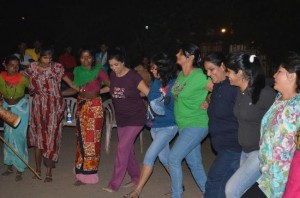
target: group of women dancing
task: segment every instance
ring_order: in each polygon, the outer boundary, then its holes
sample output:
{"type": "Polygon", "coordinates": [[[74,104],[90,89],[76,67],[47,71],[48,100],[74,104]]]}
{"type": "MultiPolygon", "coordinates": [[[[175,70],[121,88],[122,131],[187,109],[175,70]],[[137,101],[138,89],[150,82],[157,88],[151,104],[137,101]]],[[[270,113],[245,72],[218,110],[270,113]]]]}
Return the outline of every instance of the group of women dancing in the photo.
{"type": "MultiPolygon", "coordinates": [[[[171,179],[170,195],[174,198],[182,198],[185,188],[183,184],[182,161],[186,161],[196,183],[205,198],[240,197],[256,182],[266,197],[296,197],[300,190],[298,171],[300,143],[299,133],[300,121],[300,96],[299,92],[300,80],[300,55],[293,52],[284,57],[274,76],[274,87],[266,86],[264,73],[259,58],[246,52],[231,53],[226,57],[220,53],[211,53],[201,59],[199,48],[191,43],[181,45],[176,56],[176,62],[168,55],[162,52],[152,56],[149,70],[154,78],[149,88],[141,76],[127,65],[125,54],[119,50],[110,50],[107,57],[111,72],[109,76],[101,65],[95,64],[95,55],[91,49],[81,49],[79,53],[80,65],[73,70],[74,81],[64,74],[64,67],[60,64],[52,61],[53,50],[47,48],[41,49],[38,61],[32,63],[24,71],[19,72],[20,60],[14,56],[6,58],[4,65],[6,71],[0,73],[0,89],[3,99],[3,107],[22,117],[21,123],[15,128],[5,124],[4,137],[24,159],[28,161],[27,147],[34,147],[35,153],[36,172],[42,177],[42,160],[46,168],[44,182],[53,182],[52,171],[58,159],[61,142],[62,123],[65,107],[63,96],[67,96],[77,94],[76,131],[76,154],[74,167],[75,181],[74,185],[93,184],[99,183],[98,170],[100,159],[100,143],[104,113],[100,93],[109,92],[114,106],[117,125],[118,144],[111,179],[103,190],[109,193],[118,191],[127,172],[132,180],[125,186],[134,186],[134,190],[125,194],[124,197],[134,198],[142,196],[143,189],[151,175],[156,158],[158,157],[171,179]],[[141,168],[134,152],[134,142],[146,123],[151,128],[150,132],[153,140],[146,153],[141,168]],[[210,133],[212,145],[216,153],[216,157],[206,175],[202,161],[201,142],[210,133]],[[26,87],[33,98],[30,111],[28,107],[28,101],[24,96],[26,87]],[[60,86],[62,80],[68,84],[70,88],[61,92],[60,86]],[[144,103],[142,97],[148,98],[148,109],[144,103]],[[171,147],[170,142],[175,138],[171,147]],[[180,72],[176,69],[180,65],[180,72]],[[27,137],[28,121],[29,128],[27,137]]],[[[8,147],[4,146],[4,162],[8,169],[1,175],[8,176],[16,170],[15,181],[20,181],[26,166],[8,147]]]]}

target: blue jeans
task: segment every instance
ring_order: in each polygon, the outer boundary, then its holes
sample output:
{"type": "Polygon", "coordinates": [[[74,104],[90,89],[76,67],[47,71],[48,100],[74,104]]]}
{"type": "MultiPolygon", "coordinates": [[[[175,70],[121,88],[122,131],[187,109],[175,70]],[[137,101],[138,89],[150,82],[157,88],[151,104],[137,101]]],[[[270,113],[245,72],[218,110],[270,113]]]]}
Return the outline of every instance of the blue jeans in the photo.
{"type": "Polygon", "coordinates": [[[201,148],[201,141],[207,136],[208,130],[207,128],[189,127],[179,130],[179,135],[171,150],[169,158],[169,165],[171,178],[172,192],[172,198],[178,198],[182,197],[182,191],[183,193],[182,184],[182,161],[185,159],[199,188],[200,188],[203,193],[205,190],[206,174],[202,163],[201,148]]]}
{"type": "Polygon", "coordinates": [[[176,134],[178,130],[178,126],[170,126],[168,127],[156,128],[152,128],[151,130],[151,134],[153,141],[147,151],[144,158],[143,164],[149,166],[153,166],[154,163],[158,155],[159,159],[164,166],[167,167],[169,163],[168,162],[168,161],[170,150],[169,144],[176,134]]]}
{"type": "Polygon", "coordinates": [[[225,198],[225,187],[227,182],[239,167],[240,165],[241,154],[242,153],[229,150],[225,150],[218,153],[210,168],[208,173],[207,180],[205,188],[205,193],[204,197],[207,198],[225,198]]]}
{"type": "Polygon", "coordinates": [[[229,180],[226,185],[225,190],[226,198],[240,198],[258,179],[261,175],[259,167],[259,165],[258,150],[248,153],[242,152],[241,155],[240,163],[240,167],[239,168],[229,180]]]}

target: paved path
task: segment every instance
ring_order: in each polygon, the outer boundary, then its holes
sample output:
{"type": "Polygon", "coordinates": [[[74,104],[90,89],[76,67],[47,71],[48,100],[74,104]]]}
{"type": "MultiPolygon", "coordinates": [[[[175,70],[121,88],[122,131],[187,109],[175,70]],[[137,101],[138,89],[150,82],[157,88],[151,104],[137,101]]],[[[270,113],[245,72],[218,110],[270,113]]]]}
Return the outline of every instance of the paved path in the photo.
{"type": "MultiPolygon", "coordinates": [[[[37,197],[48,198],[81,198],[85,197],[94,198],[102,198],[106,197],[111,198],[121,198],[123,194],[133,189],[133,188],[126,189],[122,187],[118,192],[108,193],[101,189],[106,186],[112,174],[117,141],[116,131],[114,128],[110,153],[105,153],[103,148],[104,144],[102,144],[102,153],[99,171],[100,182],[95,185],[74,186],[75,179],[72,170],[74,165],[75,153],[75,139],[74,128],[70,127],[65,127],[63,131],[63,136],[59,162],[53,172],[53,183],[45,183],[42,181],[32,179],[32,173],[27,169],[23,175],[23,180],[19,182],[14,182],[15,174],[8,176],[0,176],[0,197],[3,198],[33,198],[37,197]]],[[[167,197],[163,195],[170,190],[170,181],[169,177],[157,159],[152,176],[146,185],[142,194],[141,195],[142,198],[152,198],[167,197]]],[[[194,181],[190,172],[185,163],[183,163],[184,183],[186,190],[184,193],[184,198],[196,198],[201,197],[201,193],[194,181]]],[[[203,160],[206,171],[209,167],[214,157],[210,147],[209,139],[206,139],[202,145],[203,160]]],[[[0,173],[4,172],[6,168],[3,164],[3,144],[1,141],[0,146],[0,173]]],[[[144,148],[148,148],[151,140],[149,131],[144,130],[144,148]]],[[[141,163],[145,153],[140,152],[139,140],[136,143],[136,153],[141,163]]],[[[29,149],[30,157],[29,162],[34,168],[34,160],[33,149],[29,149]]],[[[45,169],[43,166],[42,173],[42,177],[45,178],[45,169]]],[[[126,176],[123,183],[128,182],[130,177],[126,176]]],[[[105,134],[103,134],[102,143],[104,139],[105,134]]],[[[2,131],[0,133],[3,137],[2,131]]]]}

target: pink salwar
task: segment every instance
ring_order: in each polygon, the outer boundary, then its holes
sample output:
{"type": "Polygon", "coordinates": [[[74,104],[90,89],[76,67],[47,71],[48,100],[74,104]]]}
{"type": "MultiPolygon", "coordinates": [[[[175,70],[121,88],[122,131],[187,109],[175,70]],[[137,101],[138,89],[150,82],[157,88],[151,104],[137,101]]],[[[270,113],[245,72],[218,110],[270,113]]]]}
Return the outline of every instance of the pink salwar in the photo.
{"type": "Polygon", "coordinates": [[[112,177],[108,185],[108,188],[110,188],[114,191],[117,191],[119,189],[127,171],[131,178],[131,181],[136,184],[138,183],[140,175],[140,169],[138,161],[136,158],[134,150],[134,143],[141,130],[144,126],[127,126],[123,127],[117,127],[119,143],[118,144],[117,153],[115,158],[114,169],[112,177]]]}

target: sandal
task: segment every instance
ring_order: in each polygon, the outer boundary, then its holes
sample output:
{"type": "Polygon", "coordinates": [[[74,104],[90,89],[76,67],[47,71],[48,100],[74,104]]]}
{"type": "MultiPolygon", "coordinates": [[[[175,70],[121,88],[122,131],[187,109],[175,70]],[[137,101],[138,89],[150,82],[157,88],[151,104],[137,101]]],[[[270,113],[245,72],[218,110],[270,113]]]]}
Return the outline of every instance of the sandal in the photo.
{"type": "Polygon", "coordinates": [[[7,176],[13,173],[14,171],[11,169],[7,169],[6,171],[2,173],[2,176],[7,176]]]}
{"type": "Polygon", "coordinates": [[[46,176],[44,180],[44,183],[49,183],[53,181],[52,176],[46,176]]]}
{"type": "Polygon", "coordinates": [[[21,181],[23,179],[22,176],[22,172],[17,171],[15,179],[16,182],[21,181]]]}
{"type": "Polygon", "coordinates": [[[131,192],[124,195],[123,194],[123,198],[139,198],[140,192],[139,193],[136,189],[132,191],[131,192]],[[133,194],[136,194],[136,196],[133,196],[133,194]]]}
{"type": "Polygon", "coordinates": [[[114,190],[112,190],[112,189],[108,187],[105,187],[101,189],[103,190],[110,193],[114,192],[114,190]]]}

